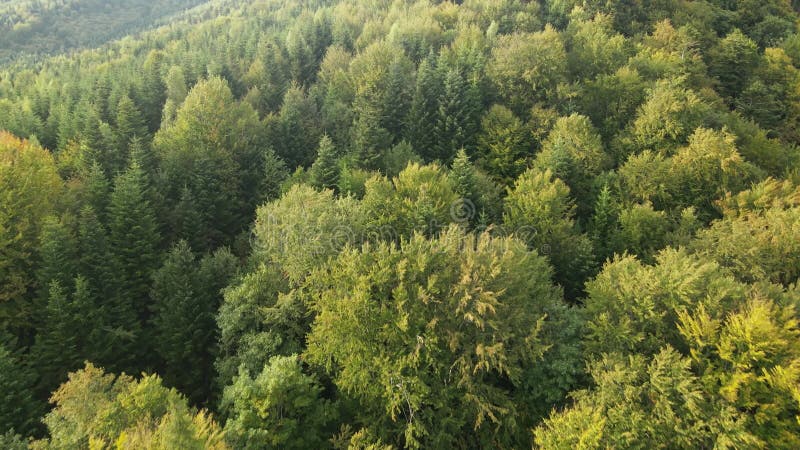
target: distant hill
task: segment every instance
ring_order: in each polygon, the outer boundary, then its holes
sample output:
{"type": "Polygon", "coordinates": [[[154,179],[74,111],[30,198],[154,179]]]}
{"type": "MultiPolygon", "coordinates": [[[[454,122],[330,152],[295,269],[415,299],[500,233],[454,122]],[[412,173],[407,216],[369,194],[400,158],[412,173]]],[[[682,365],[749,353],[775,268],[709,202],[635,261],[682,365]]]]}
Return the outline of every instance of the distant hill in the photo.
{"type": "Polygon", "coordinates": [[[161,23],[162,19],[206,2],[206,0],[0,0],[0,62],[23,55],[38,54],[54,54],[74,49],[98,46],[110,40],[122,37],[136,31],[161,23]]]}

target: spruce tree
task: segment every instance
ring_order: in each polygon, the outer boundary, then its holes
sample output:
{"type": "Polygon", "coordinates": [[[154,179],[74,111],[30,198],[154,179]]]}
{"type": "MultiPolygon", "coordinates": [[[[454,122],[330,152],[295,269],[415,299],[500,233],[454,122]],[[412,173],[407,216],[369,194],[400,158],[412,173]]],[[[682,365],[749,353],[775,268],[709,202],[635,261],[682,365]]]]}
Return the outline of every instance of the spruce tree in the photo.
{"type": "MultiPolygon", "coordinates": [[[[159,257],[157,249],[160,239],[153,210],[147,199],[147,188],[144,172],[135,160],[127,171],[117,177],[109,205],[109,239],[111,258],[114,270],[112,281],[114,285],[114,312],[110,315],[114,320],[113,327],[120,332],[119,337],[127,340],[133,345],[132,339],[140,327],[149,317],[149,288],[152,272],[157,266],[159,257]]],[[[136,350],[145,354],[147,348],[139,346],[136,350]]],[[[129,354],[124,357],[136,355],[129,354]]]]}
{"type": "Polygon", "coordinates": [[[437,69],[437,59],[432,50],[420,65],[417,74],[417,78],[408,121],[408,138],[414,150],[428,162],[436,159],[435,154],[436,136],[432,125],[436,123],[438,115],[438,100],[440,96],[442,82],[437,69]]]}
{"type": "Polygon", "coordinates": [[[458,150],[466,146],[471,138],[467,133],[472,127],[468,123],[472,118],[468,106],[468,87],[460,74],[455,70],[449,70],[445,76],[443,87],[439,101],[438,113],[434,125],[436,140],[434,157],[444,162],[450,161],[458,150]]]}
{"type": "Polygon", "coordinates": [[[364,98],[360,98],[354,106],[357,115],[353,130],[354,136],[353,140],[355,149],[355,155],[359,164],[364,168],[372,170],[379,169],[381,164],[382,154],[390,149],[392,140],[391,136],[387,130],[381,126],[382,121],[381,112],[381,108],[366,96],[364,98]]]}
{"type": "Polygon", "coordinates": [[[215,315],[221,299],[221,291],[235,270],[236,260],[228,251],[221,251],[198,262],[186,241],[181,240],[172,249],[161,268],[154,273],[151,294],[154,314],[152,324],[153,348],[159,356],[165,382],[176,387],[197,404],[210,400],[214,376],[213,363],[215,356],[216,330],[215,315]]]}
{"type": "Polygon", "coordinates": [[[44,221],[40,238],[39,251],[40,264],[37,273],[37,279],[39,286],[40,298],[46,301],[51,292],[51,283],[55,281],[63,288],[69,289],[77,268],[77,244],[74,237],[63,219],[59,219],[51,216],[44,221]]]}
{"type": "Polygon", "coordinates": [[[0,341],[0,392],[0,434],[12,430],[18,433],[27,434],[34,430],[39,419],[39,414],[43,408],[34,400],[33,391],[33,385],[36,375],[20,362],[4,343],[0,341]]]}
{"type": "Polygon", "coordinates": [[[32,357],[39,379],[37,390],[40,395],[45,396],[53,390],[62,382],[66,380],[67,372],[80,368],[81,362],[81,356],[79,352],[77,335],[82,329],[79,322],[77,313],[67,291],[58,280],[52,280],[49,286],[49,293],[43,321],[37,332],[35,343],[31,351],[32,357]]]}
{"type": "Polygon", "coordinates": [[[318,147],[316,160],[310,170],[310,175],[311,183],[316,187],[320,189],[335,189],[338,184],[340,170],[337,157],[337,152],[332,140],[325,134],[321,139],[318,147]]]}
{"type": "Polygon", "coordinates": [[[131,140],[135,137],[139,137],[144,139],[148,139],[148,129],[141,113],[132,100],[126,95],[119,100],[117,107],[115,124],[116,152],[112,161],[110,161],[112,173],[123,170],[128,159],[131,140]]]}

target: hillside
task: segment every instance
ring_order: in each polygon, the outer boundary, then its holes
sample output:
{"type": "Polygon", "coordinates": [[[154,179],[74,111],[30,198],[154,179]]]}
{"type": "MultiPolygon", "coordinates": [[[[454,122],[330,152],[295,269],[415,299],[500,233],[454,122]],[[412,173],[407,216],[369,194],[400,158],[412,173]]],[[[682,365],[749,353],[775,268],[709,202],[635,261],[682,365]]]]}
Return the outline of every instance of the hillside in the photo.
{"type": "Polygon", "coordinates": [[[149,28],[156,24],[163,22],[170,16],[203,3],[203,0],[10,0],[2,0],[0,4],[0,62],[22,55],[35,55],[59,53],[75,49],[99,46],[113,39],[120,38],[137,31],[149,28]]]}
{"type": "Polygon", "coordinates": [[[2,52],[41,52],[35,56],[14,56],[0,67],[0,449],[130,448],[277,449],[706,449],[800,449],[800,16],[790,0],[531,1],[287,0],[156,2],[151,15],[142,2],[1,2],[0,21],[16,42],[2,52]]]}

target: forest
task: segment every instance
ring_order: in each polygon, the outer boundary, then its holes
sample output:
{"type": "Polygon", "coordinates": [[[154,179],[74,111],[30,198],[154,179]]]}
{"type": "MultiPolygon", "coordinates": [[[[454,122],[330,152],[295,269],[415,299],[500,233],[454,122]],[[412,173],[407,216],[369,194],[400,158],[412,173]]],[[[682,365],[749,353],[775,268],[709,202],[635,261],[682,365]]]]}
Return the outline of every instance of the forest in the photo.
{"type": "Polygon", "coordinates": [[[170,1],[0,0],[0,449],[27,449],[796,449],[800,448],[800,5],[797,0],[176,0],[170,1]]]}

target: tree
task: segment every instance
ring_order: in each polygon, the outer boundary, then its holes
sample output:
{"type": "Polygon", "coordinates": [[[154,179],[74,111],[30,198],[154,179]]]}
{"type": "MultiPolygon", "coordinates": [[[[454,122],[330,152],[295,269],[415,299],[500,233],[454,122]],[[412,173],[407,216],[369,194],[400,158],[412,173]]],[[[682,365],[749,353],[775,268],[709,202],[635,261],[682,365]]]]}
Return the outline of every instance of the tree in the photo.
{"type": "Polygon", "coordinates": [[[33,443],[40,448],[87,448],[92,445],[101,448],[113,445],[147,448],[227,449],[221,429],[205,410],[198,411],[188,406],[185,398],[173,389],[166,389],[157,375],[145,375],[138,381],[124,374],[118,376],[108,374],[88,362],[83,369],[69,374],[69,380],[53,393],[51,398],[54,408],[44,419],[50,435],[49,439],[33,443]]]}
{"type": "Polygon", "coordinates": [[[500,105],[493,105],[481,120],[481,131],[478,137],[478,163],[499,183],[509,185],[526,167],[525,158],[532,153],[532,143],[522,122],[516,117],[512,111],[500,105]]]}
{"type": "Polygon", "coordinates": [[[586,116],[574,114],[569,116],[558,119],[542,145],[542,149],[537,155],[533,165],[540,170],[551,170],[555,176],[565,182],[576,199],[580,216],[585,216],[589,209],[593,195],[592,188],[594,179],[603,172],[611,167],[611,159],[605,151],[600,136],[586,116]]]}
{"type": "Polygon", "coordinates": [[[14,432],[26,434],[35,430],[37,421],[42,408],[34,399],[33,386],[36,379],[36,374],[28,368],[6,347],[5,343],[0,343],[0,371],[3,375],[0,379],[0,429],[4,435],[7,432],[14,432]]]}
{"type": "Polygon", "coordinates": [[[362,205],[370,234],[375,233],[380,239],[393,240],[411,236],[416,231],[432,237],[447,224],[455,221],[464,221],[464,217],[459,217],[458,204],[458,195],[454,192],[452,184],[442,169],[436,164],[421,166],[412,162],[398,176],[391,179],[376,176],[368,181],[362,205]]]}
{"type": "Polygon", "coordinates": [[[601,74],[611,74],[626,63],[629,55],[626,39],[620,34],[614,32],[611,15],[597,14],[591,18],[581,9],[574,9],[566,31],[566,39],[565,46],[570,49],[568,53],[568,63],[569,73],[576,79],[591,79],[601,74]]]}
{"type": "Polygon", "coordinates": [[[421,62],[417,71],[415,90],[412,99],[408,122],[407,135],[413,149],[429,162],[434,160],[438,157],[435,152],[436,140],[435,129],[430,125],[436,122],[438,114],[438,100],[443,89],[441,77],[437,67],[437,57],[431,50],[425,59],[421,62]]]}
{"type": "MultiPolygon", "coordinates": [[[[357,401],[356,418],[384,441],[404,448],[510,446],[530,440],[522,428],[519,403],[513,401],[527,375],[526,368],[534,367],[550,342],[544,337],[549,326],[546,310],[558,316],[560,292],[549,282],[551,273],[545,260],[510,238],[465,235],[459,226],[450,226],[436,239],[428,240],[418,233],[399,245],[379,243],[358,249],[348,248],[310,279],[311,304],[316,314],[304,358],[326,369],[342,395],[357,401]]],[[[538,389],[548,389],[550,382],[542,379],[538,389]]]]}
{"type": "Polygon", "coordinates": [[[52,280],[49,286],[49,297],[45,308],[43,322],[37,333],[35,344],[31,350],[36,370],[39,376],[38,391],[47,394],[57,387],[66,377],[67,372],[77,369],[82,363],[82,355],[77,336],[76,331],[85,330],[81,315],[84,311],[77,310],[69,292],[62,286],[58,280],[52,280]]]}
{"type": "Polygon", "coordinates": [[[492,55],[487,68],[487,73],[494,83],[506,104],[518,115],[526,113],[535,102],[553,98],[557,85],[565,80],[567,56],[559,33],[548,24],[543,31],[535,33],[518,33],[500,36],[492,50],[492,55]]]}
{"type": "Polygon", "coordinates": [[[760,61],[757,45],[739,30],[735,29],[723,39],[719,41],[718,45],[709,52],[709,74],[718,81],[720,93],[728,99],[736,99],[745,88],[750,77],[756,69],[760,61]]]}
{"type": "Polygon", "coordinates": [[[331,139],[325,134],[321,139],[317,151],[317,158],[310,170],[310,177],[312,185],[320,189],[335,189],[338,185],[339,173],[340,169],[337,157],[337,152],[331,139]]]}
{"type": "Polygon", "coordinates": [[[213,364],[215,353],[216,329],[215,318],[221,287],[226,285],[236,266],[236,261],[229,252],[220,252],[213,257],[222,259],[216,264],[204,259],[202,263],[197,261],[186,241],[179,241],[166,257],[161,268],[154,272],[151,296],[153,303],[152,336],[154,349],[161,359],[162,372],[166,383],[179,389],[195,404],[201,404],[212,398],[213,364]]]}
{"type": "Polygon", "coordinates": [[[794,224],[800,214],[800,204],[797,187],[789,181],[768,179],[736,195],[727,195],[722,203],[723,218],[711,224],[709,228],[699,231],[697,240],[690,246],[696,251],[713,259],[731,270],[739,278],[747,282],[768,281],[788,286],[800,279],[797,262],[800,255],[797,236],[798,231],[794,224]]]}
{"type": "Polygon", "coordinates": [[[569,299],[576,300],[580,295],[583,283],[589,275],[594,262],[591,242],[586,235],[579,231],[573,219],[575,206],[570,196],[569,187],[548,170],[543,172],[536,169],[529,169],[518,178],[513,188],[509,189],[504,205],[503,222],[506,233],[515,235],[522,240],[533,250],[548,257],[554,268],[554,280],[563,286],[569,299]]]}
{"type": "Polygon", "coordinates": [[[54,213],[63,189],[63,182],[58,176],[52,155],[34,143],[16,138],[6,133],[0,133],[0,194],[3,206],[0,210],[0,321],[3,329],[30,327],[30,317],[33,311],[28,301],[35,285],[34,256],[44,219],[54,213]]]}
{"type": "Polygon", "coordinates": [[[293,168],[298,166],[309,167],[314,161],[314,150],[318,144],[321,137],[319,126],[319,113],[313,100],[298,86],[291,86],[286,92],[279,114],[273,117],[275,127],[268,139],[270,144],[277,154],[293,168]]]}
{"type": "MultiPolygon", "coordinates": [[[[197,211],[202,219],[202,231],[199,241],[208,243],[209,247],[228,242],[239,233],[260,199],[259,192],[262,182],[264,164],[261,133],[252,131],[262,129],[256,113],[249,105],[236,102],[226,81],[218,76],[195,84],[178,112],[174,123],[158,132],[154,142],[162,173],[158,187],[167,204],[179,201],[184,189],[188,188],[195,199],[197,211]]],[[[163,211],[163,216],[170,216],[172,211],[163,211]]]]}
{"type": "Polygon", "coordinates": [[[64,218],[59,219],[51,216],[44,220],[42,227],[38,252],[40,261],[37,273],[37,279],[40,290],[40,299],[46,301],[51,291],[51,282],[57,282],[63,289],[72,290],[71,284],[77,270],[77,243],[73,234],[64,218]]]}
{"type": "Polygon", "coordinates": [[[457,70],[451,69],[444,75],[443,88],[439,100],[438,115],[434,124],[436,140],[436,158],[443,162],[449,162],[461,148],[473,148],[479,113],[469,101],[468,91],[469,87],[463,77],[457,70]]]}
{"type": "MultiPolygon", "coordinates": [[[[146,354],[145,337],[137,335],[142,323],[146,322],[150,316],[149,288],[152,271],[156,269],[160,257],[157,250],[160,243],[160,238],[154,213],[147,199],[147,187],[144,173],[135,160],[128,169],[116,178],[109,206],[109,247],[111,259],[114,269],[112,281],[114,288],[114,310],[110,316],[113,320],[112,327],[125,332],[118,337],[128,341],[129,351],[125,356],[130,362],[140,355],[146,354]]],[[[122,360],[122,367],[127,367],[122,360]]]]}
{"type": "Polygon", "coordinates": [[[228,412],[229,418],[225,424],[226,440],[236,449],[300,449],[324,447],[328,436],[327,424],[333,419],[331,407],[328,401],[322,398],[322,386],[312,377],[304,373],[297,355],[272,357],[262,371],[253,378],[245,368],[235,379],[233,385],[226,387],[221,407],[228,412]]]}
{"type": "Polygon", "coordinates": [[[126,95],[119,100],[116,108],[115,131],[115,157],[110,162],[109,170],[112,175],[117,173],[123,171],[127,164],[130,153],[130,145],[132,140],[136,137],[146,140],[150,139],[147,126],[141,112],[130,98],[126,95]]]}

